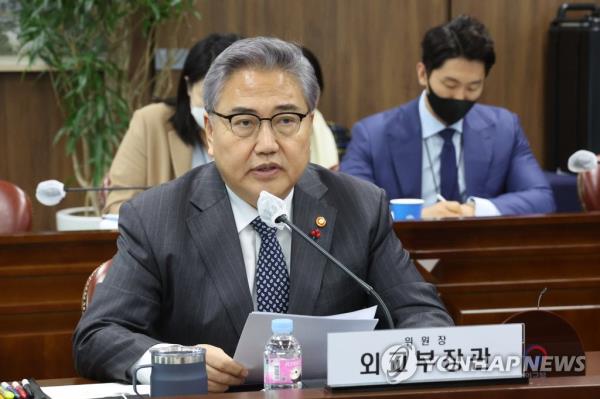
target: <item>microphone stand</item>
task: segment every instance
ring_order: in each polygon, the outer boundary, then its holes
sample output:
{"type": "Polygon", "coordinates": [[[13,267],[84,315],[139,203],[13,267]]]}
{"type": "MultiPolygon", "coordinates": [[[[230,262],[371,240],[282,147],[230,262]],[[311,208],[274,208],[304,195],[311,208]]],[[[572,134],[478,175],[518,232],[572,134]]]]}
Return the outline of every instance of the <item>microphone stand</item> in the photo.
{"type": "Polygon", "coordinates": [[[393,321],[389,310],[380,296],[374,289],[374,288],[357,276],[350,270],[330,254],[313,241],[310,237],[290,222],[285,214],[279,216],[275,219],[275,223],[283,223],[289,227],[309,243],[328,259],[335,264],[351,277],[369,294],[374,297],[383,310],[389,329],[394,329],[393,321]]]}

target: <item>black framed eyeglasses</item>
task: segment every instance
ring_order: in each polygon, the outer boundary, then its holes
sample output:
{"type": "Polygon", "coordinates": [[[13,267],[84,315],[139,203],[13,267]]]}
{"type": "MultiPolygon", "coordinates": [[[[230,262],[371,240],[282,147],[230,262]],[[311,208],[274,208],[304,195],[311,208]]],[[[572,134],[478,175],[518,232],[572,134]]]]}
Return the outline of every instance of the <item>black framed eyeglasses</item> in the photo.
{"type": "Polygon", "coordinates": [[[299,130],[303,119],[310,113],[284,112],[278,113],[269,118],[261,118],[255,114],[245,113],[239,113],[228,115],[221,114],[215,111],[210,112],[229,121],[231,131],[236,136],[244,138],[252,136],[260,130],[262,121],[269,121],[273,131],[283,136],[288,137],[295,135],[299,130]]]}

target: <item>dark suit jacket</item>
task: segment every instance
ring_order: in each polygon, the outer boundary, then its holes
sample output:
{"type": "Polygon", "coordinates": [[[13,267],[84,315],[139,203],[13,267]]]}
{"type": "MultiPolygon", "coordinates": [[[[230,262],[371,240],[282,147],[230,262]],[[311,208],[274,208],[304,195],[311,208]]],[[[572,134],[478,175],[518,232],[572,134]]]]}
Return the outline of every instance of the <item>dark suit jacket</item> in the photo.
{"type": "MultiPolygon", "coordinates": [[[[516,115],[502,108],[476,104],[464,118],[463,131],[464,170],[467,195],[489,199],[503,215],[541,213],[549,213],[555,210],[553,193],[530,148],[516,115]]],[[[390,198],[421,198],[422,168],[422,136],[417,99],[402,106],[370,116],[358,122],[352,129],[352,139],[340,167],[341,171],[367,180],[385,189],[390,198]]]]}
{"type": "MultiPolygon", "coordinates": [[[[106,279],[96,289],[93,301],[76,328],[73,344],[76,367],[80,375],[97,380],[129,380],[128,369],[150,346],[162,342],[192,345],[203,343],[214,345],[233,355],[246,319],[253,306],[235,222],[225,186],[214,163],[194,169],[180,178],[140,194],[121,208],[118,250],[106,279]]],[[[382,190],[367,182],[310,165],[295,188],[293,200],[293,220],[305,233],[314,228],[316,216],[325,216],[327,224],[321,231],[320,244],[361,277],[372,283],[387,304],[398,327],[435,326],[452,324],[433,286],[424,282],[393,232],[386,198],[382,190]]],[[[325,315],[356,310],[373,303],[356,283],[305,242],[293,235],[291,252],[289,313],[300,314],[325,315]]]]}

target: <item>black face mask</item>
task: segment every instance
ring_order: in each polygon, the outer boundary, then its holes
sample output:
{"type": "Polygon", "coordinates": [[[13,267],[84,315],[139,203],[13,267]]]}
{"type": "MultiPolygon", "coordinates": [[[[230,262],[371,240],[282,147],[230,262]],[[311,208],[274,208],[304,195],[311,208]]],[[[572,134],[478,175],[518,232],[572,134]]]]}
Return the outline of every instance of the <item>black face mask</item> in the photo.
{"type": "Polygon", "coordinates": [[[427,94],[427,97],[432,109],[437,116],[449,126],[455,123],[464,117],[474,105],[475,101],[451,99],[452,98],[444,98],[437,96],[429,84],[429,90],[427,94]]]}

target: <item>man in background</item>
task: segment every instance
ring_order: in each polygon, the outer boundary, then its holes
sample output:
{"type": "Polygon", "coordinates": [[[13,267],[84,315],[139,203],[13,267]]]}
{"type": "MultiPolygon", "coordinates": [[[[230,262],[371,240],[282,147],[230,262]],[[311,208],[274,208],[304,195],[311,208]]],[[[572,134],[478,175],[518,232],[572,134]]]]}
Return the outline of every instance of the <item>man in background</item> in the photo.
{"type": "Polygon", "coordinates": [[[385,189],[390,198],[423,198],[425,202],[423,217],[436,218],[470,216],[494,216],[554,212],[555,206],[552,191],[531,151],[517,116],[505,109],[476,103],[483,93],[485,80],[495,61],[494,43],[485,27],[476,19],[466,16],[460,16],[447,24],[435,27],[426,33],[422,42],[422,60],[417,65],[417,78],[424,90],[419,98],[399,107],[366,118],[358,122],[352,129],[352,139],[341,165],[341,171],[363,178],[385,189]]]}

